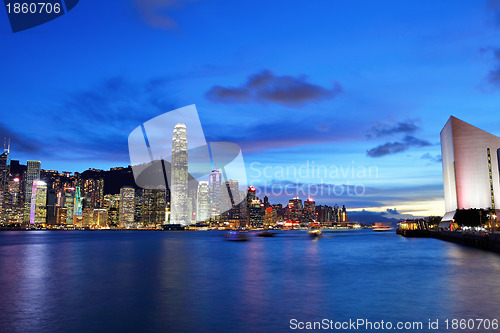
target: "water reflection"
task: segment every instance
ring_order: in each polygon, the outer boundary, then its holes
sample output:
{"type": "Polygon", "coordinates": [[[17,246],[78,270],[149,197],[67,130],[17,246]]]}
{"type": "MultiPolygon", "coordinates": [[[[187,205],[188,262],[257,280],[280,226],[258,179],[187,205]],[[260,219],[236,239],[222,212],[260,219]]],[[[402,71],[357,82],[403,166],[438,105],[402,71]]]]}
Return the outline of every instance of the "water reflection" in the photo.
{"type": "Polygon", "coordinates": [[[220,232],[97,232],[0,233],[0,309],[0,331],[43,331],[47,332],[62,331],[80,332],[95,331],[192,331],[204,332],[225,331],[252,332],[287,330],[289,319],[307,320],[365,318],[372,320],[426,320],[430,318],[496,318],[500,290],[497,279],[500,274],[500,256],[490,253],[432,239],[405,239],[392,234],[378,234],[366,232],[329,234],[314,243],[306,233],[291,231],[268,238],[252,237],[250,242],[225,242],[220,232]]]}

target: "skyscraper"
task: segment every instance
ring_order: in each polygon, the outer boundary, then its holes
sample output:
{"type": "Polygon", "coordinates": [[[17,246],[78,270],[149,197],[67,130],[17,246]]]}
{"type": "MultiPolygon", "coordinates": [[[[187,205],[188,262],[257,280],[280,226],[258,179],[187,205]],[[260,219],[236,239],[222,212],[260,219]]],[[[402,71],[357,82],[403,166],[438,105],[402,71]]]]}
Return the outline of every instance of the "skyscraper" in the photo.
{"type": "Polygon", "coordinates": [[[171,181],[171,223],[185,225],[189,224],[191,220],[191,216],[189,216],[188,201],[188,153],[187,132],[185,124],[179,122],[175,127],[173,132],[172,147],[171,181]]]}
{"type": "Polygon", "coordinates": [[[289,200],[288,213],[288,218],[293,221],[297,221],[300,222],[302,221],[303,205],[302,200],[297,197],[289,200]]]}
{"type": "Polygon", "coordinates": [[[33,181],[40,178],[40,173],[41,161],[27,161],[26,181],[25,184],[25,201],[24,222],[27,223],[30,221],[31,202],[33,185],[33,181]]]}
{"type": "Polygon", "coordinates": [[[134,224],[135,202],[135,189],[129,186],[125,186],[120,189],[119,215],[119,227],[130,227],[134,224]]]}
{"type": "Polygon", "coordinates": [[[75,225],[81,227],[83,223],[83,208],[82,203],[81,190],[79,186],[76,186],[75,191],[74,207],[73,216],[74,214],[73,223],[75,225]]]}
{"type": "Polygon", "coordinates": [[[209,176],[209,183],[210,205],[210,219],[218,219],[221,212],[221,202],[222,198],[221,191],[221,174],[219,170],[213,169],[209,176]]]}
{"type": "Polygon", "coordinates": [[[445,203],[446,214],[441,221],[446,222],[453,220],[455,213],[457,209],[486,209],[490,208],[499,210],[500,206],[500,186],[499,159],[500,138],[475,127],[461,120],[451,116],[441,132],[441,145],[445,203]]]}
{"type": "Polygon", "coordinates": [[[165,224],[166,218],[166,191],[163,189],[144,189],[142,199],[142,221],[144,226],[161,225],[165,224]]]}
{"type": "Polygon", "coordinates": [[[315,201],[312,199],[310,198],[304,202],[304,222],[311,222],[316,219],[315,201]]]}
{"type": "Polygon", "coordinates": [[[35,224],[45,224],[47,215],[47,185],[44,181],[36,180],[34,182],[34,189],[36,185],[35,206],[35,210],[34,214],[35,220],[34,219],[35,224]]]}
{"type": "Polygon", "coordinates": [[[71,187],[66,187],[68,188],[64,188],[61,198],[61,205],[59,205],[65,209],[65,223],[68,225],[73,225],[74,223],[74,217],[75,195],[75,188],[71,187]]]}
{"type": "Polygon", "coordinates": [[[210,198],[209,183],[206,181],[200,181],[198,185],[197,200],[197,219],[195,220],[202,222],[207,221],[210,217],[210,198]]]}
{"type": "Polygon", "coordinates": [[[9,148],[4,148],[4,152],[0,155],[0,191],[4,191],[7,185],[9,173],[9,148]]]}

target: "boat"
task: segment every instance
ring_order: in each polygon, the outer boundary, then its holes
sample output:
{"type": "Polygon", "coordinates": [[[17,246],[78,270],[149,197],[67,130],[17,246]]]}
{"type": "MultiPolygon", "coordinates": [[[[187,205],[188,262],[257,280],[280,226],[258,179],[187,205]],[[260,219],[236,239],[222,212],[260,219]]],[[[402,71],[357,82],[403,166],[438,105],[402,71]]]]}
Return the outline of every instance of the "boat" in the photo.
{"type": "Polygon", "coordinates": [[[394,231],[394,227],[388,226],[377,226],[371,229],[374,231],[377,232],[383,232],[394,231]]]}
{"type": "Polygon", "coordinates": [[[249,239],[247,234],[245,233],[240,232],[236,231],[231,231],[224,235],[226,241],[248,241],[249,239]]]}
{"type": "Polygon", "coordinates": [[[319,229],[314,229],[316,230],[311,230],[307,232],[312,238],[317,238],[321,236],[322,235],[322,231],[319,229]]]}
{"type": "Polygon", "coordinates": [[[262,231],[258,233],[257,232],[257,237],[273,237],[277,234],[268,230],[263,230],[265,231],[262,231]]]}

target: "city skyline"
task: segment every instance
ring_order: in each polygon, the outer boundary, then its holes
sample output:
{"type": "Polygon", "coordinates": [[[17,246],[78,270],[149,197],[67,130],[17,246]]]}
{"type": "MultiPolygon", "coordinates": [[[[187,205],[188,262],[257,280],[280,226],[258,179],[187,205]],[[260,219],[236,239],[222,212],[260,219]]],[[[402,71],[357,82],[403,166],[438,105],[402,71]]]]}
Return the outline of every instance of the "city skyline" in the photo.
{"type": "MultiPolygon", "coordinates": [[[[84,3],[57,20],[18,34],[4,34],[0,37],[8,52],[4,57],[9,66],[0,87],[0,108],[5,110],[0,125],[0,135],[11,138],[12,150],[19,160],[42,160],[47,169],[83,171],[90,167],[102,169],[129,165],[125,137],[138,124],[177,107],[194,103],[199,106],[203,129],[209,141],[234,142],[241,146],[248,170],[253,163],[260,163],[259,169],[283,165],[299,168],[307,161],[326,166],[348,167],[353,163],[364,167],[377,166],[379,176],[361,180],[348,176],[328,179],[326,183],[363,185],[367,190],[364,196],[317,197],[318,202],[340,201],[359,211],[364,209],[385,217],[443,215],[444,207],[440,159],[439,134],[443,123],[452,115],[495,134],[500,123],[490,116],[497,111],[498,89],[498,6],[492,1],[473,1],[408,4],[392,1],[383,4],[319,2],[312,6],[290,2],[286,7],[259,1],[252,4],[210,4],[205,1],[188,2],[159,11],[150,7],[155,17],[171,19],[175,24],[169,28],[157,26],[143,16],[143,8],[134,1],[101,3],[104,12],[114,11],[114,25],[110,27],[107,15],[96,13],[90,4],[84,3]],[[27,62],[23,54],[30,54],[25,39],[30,38],[30,47],[42,50],[38,57],[27,62]],[[54,52],[81,64],[77,67],[54,58],[54,52]],[[253,29],[253,17],[261,17],[263,25],[253,29]],[[93,25],[82,30],[77,24],[91,20],[93,25]],[[220,23],[226,20],[233,28],[229,31],[220,23]],[[96,38],[80,43],[89,34],[96,38]],[[49,68],[62,69],[56,76],[49,68]],[[68,44],[62,47],[57,40],[66,40],[68,44]],[[204,17],[201,24],[192,24],[200,17],[204,17]],[[285,18],[278,25],[275,17],[285,18]],[[214,13],[209,19],[204,12],[214,13]]],[[[276,178],[274,183],[282,187],[296,179],[276,178]]],[[[250,172],[248,181],[258,187],[256,172],[250,172]]],[[[321,179],[311,177],[303,183],[318,184],[321,179]]],[[[2,20],[0,28],[10,31],[7,20],[2,20]]]]}

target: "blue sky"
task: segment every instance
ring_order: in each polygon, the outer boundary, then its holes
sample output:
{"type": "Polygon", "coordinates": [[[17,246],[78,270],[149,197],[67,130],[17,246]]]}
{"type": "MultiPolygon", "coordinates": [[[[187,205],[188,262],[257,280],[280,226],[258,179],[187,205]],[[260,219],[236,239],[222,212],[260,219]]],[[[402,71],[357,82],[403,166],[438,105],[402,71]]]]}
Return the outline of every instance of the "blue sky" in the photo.
{"type": "MultiPolygon", "coordinates": [[[[11,33],[5,11],[0,11],[0,33],[2,69],[0,80],[0,134],[12,138],[11,157],[24,163],[28,159],[41,160],[43,169],[82,171],[90,167],[103,168],[129,164],[127,142],[128,134],[141,123],[170,110],[195,103],[208,141],[230,141],[241,145],[248,170],[249,182],[263,187],[265,183],[281,187],[288,183],[358,186],[364,189],[363,195],[314,195],[318,203],[345,204],[352,209],[365,209],[393,216],[443,214],[439,133],[449,116],[453,115],[494,134],[499,134],[500,42],[500,1],[215,1],[138,0],[134,1],[90,1],[82,1],[69,13],[44,25],[15,34],[11,33]],[[275,175],[280,168],[305,166],[308,162],[329,168],[377,168],[377,176],[300,177],[275,175]],[[273,168],[273,177],[256,177],[267,166],[273,168]]],[[[274,201],[286,202],[288,197],[278,195],[274,201]]]]}

